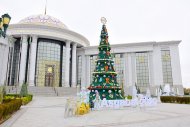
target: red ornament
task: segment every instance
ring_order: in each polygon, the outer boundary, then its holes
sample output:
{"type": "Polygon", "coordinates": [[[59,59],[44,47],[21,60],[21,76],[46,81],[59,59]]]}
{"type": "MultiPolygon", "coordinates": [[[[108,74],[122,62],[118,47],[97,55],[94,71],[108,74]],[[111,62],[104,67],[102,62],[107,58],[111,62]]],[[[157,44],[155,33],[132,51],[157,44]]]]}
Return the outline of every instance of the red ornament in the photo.
{"type": "Polygon", "coordinates": [[[108,39],[106,39],[106,43],[108,43],[108,39]]]}
{"type": "Polygon", "coordinates": [[[105,71],[108,71],[108,66],[106,64],[105,69],[105,71]]]}
{"type": "Polygon", "coordinates": [[[108,50],[106,53],[109,57],[110,53],[108,50]]]}
{"type": "Polygon", "coordinates": [[[108,43],[108,36],[106,36],[106,43],[108,43]]]}
{"type": "Polygon", "coordinates": [[[107,78],[106,77],[106,82],[107,84],[111,82],[109,80],[111,79],[107,78]]]}

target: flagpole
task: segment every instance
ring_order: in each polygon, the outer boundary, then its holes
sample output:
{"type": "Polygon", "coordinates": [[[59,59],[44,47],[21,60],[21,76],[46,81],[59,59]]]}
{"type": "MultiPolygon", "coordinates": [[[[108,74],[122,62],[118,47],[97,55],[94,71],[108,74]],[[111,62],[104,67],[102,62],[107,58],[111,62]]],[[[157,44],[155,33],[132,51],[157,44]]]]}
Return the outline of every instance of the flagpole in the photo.
{"type": "Polygon", "coordinates": [[[46,0],[45,9],[44,15],[46,15],[47,7],[47,0],[46,0]]]}

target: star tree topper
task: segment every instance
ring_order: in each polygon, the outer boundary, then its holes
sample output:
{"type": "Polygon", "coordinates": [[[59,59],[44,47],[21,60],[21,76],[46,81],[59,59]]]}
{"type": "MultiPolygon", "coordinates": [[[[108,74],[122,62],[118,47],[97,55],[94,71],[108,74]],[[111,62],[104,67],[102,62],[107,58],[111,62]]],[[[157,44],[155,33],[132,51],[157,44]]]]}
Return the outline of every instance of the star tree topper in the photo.
{"type": "Polygon", "coordinates": [[[107,21],[105,17],[101,17],[101,23],[105,25],[107,21]]]}

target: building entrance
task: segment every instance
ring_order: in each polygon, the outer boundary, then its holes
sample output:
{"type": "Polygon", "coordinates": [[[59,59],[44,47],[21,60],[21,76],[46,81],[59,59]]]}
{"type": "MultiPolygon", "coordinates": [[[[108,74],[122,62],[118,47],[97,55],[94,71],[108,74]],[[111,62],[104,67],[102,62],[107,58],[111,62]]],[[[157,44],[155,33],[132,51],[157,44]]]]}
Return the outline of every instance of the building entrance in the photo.
{"type": "Polygon", "coordinates": [[[55,78],[54,67],[56,65],[46,65],[45,69],[46,67],[45,71],[46,69],[45,76],[45,86],[49,87],[53,87],[54,85],[54,76],[55,78]]]}
{"type": "Polygon", "coordinates": [[[37,53],[37,57],[36,80],[36,86],[48,87],[59,87],[62,82],[63,82],[62,77],[65,75],[62,75],[62,71],[63,71],[62,67],[64,64],[62,59],[64,59],[64,57],[62,55],[64,54],[61,49],[63,49],[59,42],[54,40],[42,39],[37,39],[39,40],[38,44],[37,53]]]}

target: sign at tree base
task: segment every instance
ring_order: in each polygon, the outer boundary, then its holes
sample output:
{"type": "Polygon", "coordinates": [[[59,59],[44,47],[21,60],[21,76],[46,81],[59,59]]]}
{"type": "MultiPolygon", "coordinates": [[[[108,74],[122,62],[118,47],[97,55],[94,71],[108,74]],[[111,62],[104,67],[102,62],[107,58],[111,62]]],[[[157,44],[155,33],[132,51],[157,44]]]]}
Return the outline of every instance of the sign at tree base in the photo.
{"type": "Polygon", "coordinates": [[[109,109],[119,109],[127,107],[152,107],[156,106],[158,102],[157,98],[151,98],[144,96],[141,98],[132,99],[128,100],[130,99],[116,100],[107,100],[105,99],[97,101],[98,100],[94,100],[94,108],[93,108],[94,110],[109,109]]]}

